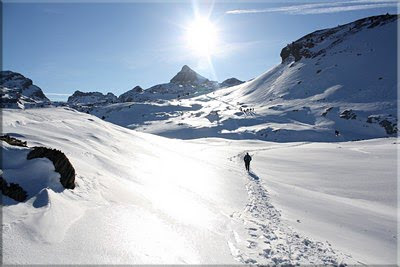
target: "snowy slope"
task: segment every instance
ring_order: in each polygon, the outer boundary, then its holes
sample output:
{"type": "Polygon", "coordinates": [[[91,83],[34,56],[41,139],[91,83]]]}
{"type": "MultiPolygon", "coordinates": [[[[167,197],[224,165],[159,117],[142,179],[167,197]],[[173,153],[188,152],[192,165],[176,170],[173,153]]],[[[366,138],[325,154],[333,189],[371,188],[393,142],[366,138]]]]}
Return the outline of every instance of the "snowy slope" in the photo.
{"type": "Polygon", "coordinates": [[[274,143],[262,141],[236,141],[220,139],[200,139],[191,141],[173,140],[134,131],[109,123],[88,114],[81,113],[68,108],[49,108],[25,110],[3,109],[3,132],[27,141],[29,146],[42,145],[59,149],[65,153],[76,170],[76,189],[60,191],[55,179],[57,175],[49,162],[38,159],[27,162],[25,158],[28,149],[2,145],[3,158],[16,160],[3,165],[5,178],[24,179],[24,174],[40,179],[36,171],[41,170],[47,182],[35,191],[30,190],[30,197],[24,204],[3,200],[3,263],[165,263],[220,263],[301,264],[376,263],[387,264],[396,262],[396,138],[359,142],[337,143],[274,143]],[[248,176],[242,165],[242,155],[246,151],[253,155],[252,172],[248,176]],[[17,174],[15,168],[26,170],[17,174]]]}
{"type": "MultiPolygon", "coordinates": [[[[198,162],[183,152],[189,145],[149,135],[137,133],[102,121],[98,118],[71,110],[50,108],[23,112],[14,112],[10,110],[4,110],[4,132],[14,134],[28,141],[28,146],[43,145],[60,149],[68,156],[77,173],[76,181],[77,186],[73,191],[65,190],[59,193],[47,188],[48,204],[36,209],[33,204],[41,194],[32,197],[25,203],[3,207],[3,260],[8,263],[160,263],[235,262],[226,243],[227,230],[225,226],[230,214],[243,206],[246,200],[244,178],[236,184],[229,185],[229,175],[219,167],[210,168],[210,164],[198,162]],[[192,175],[189,171],[196,171],[198,175],[192,175]],[[229,191],[221,190],[229,187],[229,191]]],[[[3,149],[4,158],[9,155],[8,149],[3,149]]]]}
{"type": "Polygon", "coordinates": [[[143,104],[132,103],[127,111],[126,104],[103,107],[93,110],[93,114],[123,126],[168,137],[186,138],[207,137],[219,137],[235,139],[257,139],[282,142],[291,141],[339,141],[367,139],[397,135],[397,48],[396,44],[397,24],[397,16],[385,15],[364,19],[345,25],[309,34],[284,48],[281,53],[282,63],[252,80],[239,85],[218,90],[208,94],[188,99],[164,101],[165,111],[152,103],[144,103],[148,106],[147,113],[141,113],[143,104]]]}

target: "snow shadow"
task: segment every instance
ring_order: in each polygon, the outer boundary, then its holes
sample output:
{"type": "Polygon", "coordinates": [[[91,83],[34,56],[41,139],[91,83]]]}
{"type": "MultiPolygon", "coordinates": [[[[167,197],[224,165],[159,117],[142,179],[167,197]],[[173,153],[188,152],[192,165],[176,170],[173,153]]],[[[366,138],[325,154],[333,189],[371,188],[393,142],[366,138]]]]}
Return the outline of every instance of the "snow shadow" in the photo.
{"type": "MultiPolygon", "coordinates": [[[[56,172],[53,164],[48,158],[38,158],[27,160],[27,154],[32,150],[29,148],[12,146],[3,143],[2,156],[5,160],[2,167],[3,174],[2,175],[9,186],[12,183],[20,186],[25,191],[27,196],[25,202],[35,197],[33,205],[36,208],[45,206],[49,204],[49,196],[47,190],[52,190],[53,192],[60,193],[65,190],[60,181],[60,174],[56,172]]],[[[16,205],[20,203],[2,194],[2,205],[7,206],[16,205]]]]}
{"type": "Polygon", "coordinates": [[[258,181],[260,179],[254,172],[250,171],[248,173],[250,177],[251,180],[258,181]]]}

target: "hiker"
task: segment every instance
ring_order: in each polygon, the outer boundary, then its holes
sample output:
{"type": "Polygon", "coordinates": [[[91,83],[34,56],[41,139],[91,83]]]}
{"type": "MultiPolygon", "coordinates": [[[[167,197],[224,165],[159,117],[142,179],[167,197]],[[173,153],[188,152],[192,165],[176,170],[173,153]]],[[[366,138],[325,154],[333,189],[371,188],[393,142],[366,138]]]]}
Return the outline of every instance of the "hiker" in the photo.
{"type": "Polygon", "coordinates": [[[245,167],[248,172],[250,168],[250,162],[252,159],[248,152],[247,153],[244,157],[245,167]]]}

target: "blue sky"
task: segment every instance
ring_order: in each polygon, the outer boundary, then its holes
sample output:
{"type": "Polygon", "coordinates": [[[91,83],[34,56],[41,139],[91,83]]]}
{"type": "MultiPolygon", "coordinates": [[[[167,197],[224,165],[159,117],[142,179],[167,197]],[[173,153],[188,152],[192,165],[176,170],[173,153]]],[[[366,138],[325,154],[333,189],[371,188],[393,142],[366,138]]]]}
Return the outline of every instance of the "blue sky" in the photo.
{"type": "Polygon", "coordinates": [[[32,80],[53,100],[65,99],[76,90],[110,92],[119,95],[137,85],[147,88],[153,85],[167,82],[186,64],[204,76],[221,81],[230,77],[247,80],[259,75],[280,62],[279,53],[285,45],[313,31],[346,23],[368,16],[389,13],[397,13],[396,1],[354,0],[301,2],[297,1],[189,1],[105,2],[56,2],[52,1],[32,2],[3,2],[3,69],[19,72],[32,80]],[[218,43],[214,53],[209,58],[196,54],[188,45],[185,38],[187,27],[197,16],[208,17],[217,29],[218,43]]]}

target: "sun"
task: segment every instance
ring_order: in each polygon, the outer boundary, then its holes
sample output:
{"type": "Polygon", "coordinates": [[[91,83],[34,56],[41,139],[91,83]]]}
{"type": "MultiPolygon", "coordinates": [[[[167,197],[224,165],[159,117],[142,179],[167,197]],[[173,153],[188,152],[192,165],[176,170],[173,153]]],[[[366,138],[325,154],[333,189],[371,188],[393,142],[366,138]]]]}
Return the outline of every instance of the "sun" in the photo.
{"type": "Polygon", "coordinates": [[[210,56],[216,52],[217,40],[217,29],[215,25],[206,18],[198,18],[186,28],[186,40],[189,47],[196,55],[201,56],[210,56]]]}

